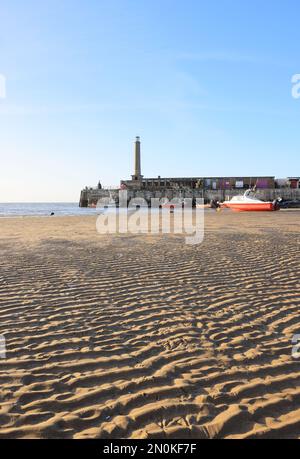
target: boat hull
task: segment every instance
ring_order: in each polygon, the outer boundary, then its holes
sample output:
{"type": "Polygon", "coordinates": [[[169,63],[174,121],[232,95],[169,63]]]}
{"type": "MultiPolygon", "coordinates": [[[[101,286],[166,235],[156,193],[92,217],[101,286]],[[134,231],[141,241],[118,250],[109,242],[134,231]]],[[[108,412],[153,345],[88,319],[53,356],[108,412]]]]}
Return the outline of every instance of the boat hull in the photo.
{"type": "Polygon", "coordinates": [[[223,203],[222,207],[229,208],[234,211],[239,212],[246,212],[253,211],[251,212],[266,211],[274,211],[279,210],[279,208],[271,202],[253,203],[235,203],[230,202],[226,203],[223,203]]]}

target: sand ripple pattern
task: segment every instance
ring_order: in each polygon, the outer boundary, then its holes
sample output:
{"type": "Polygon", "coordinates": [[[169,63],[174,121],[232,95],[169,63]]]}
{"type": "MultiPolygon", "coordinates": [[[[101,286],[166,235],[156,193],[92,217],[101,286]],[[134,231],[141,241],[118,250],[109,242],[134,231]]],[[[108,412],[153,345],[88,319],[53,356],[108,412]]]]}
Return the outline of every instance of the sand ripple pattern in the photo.
{"type": "Polygon", "coordinates": [[[274,221],[257,233],[239,229],[239,217],[235,217],[235,227],[232,231],[223,231],[221,222],[211,222],[202,245],[188,247],[180,236],[129,236],[68,239],[62,227],[53,238],[42,239],[26,246],[18,241],[1,239],[0,284],[0,332],[5,333],[7,344],[7,359],[0,359],[1,396],[0,438],[296,438],[300,436],[300,362],[291,357],[293,335],[300,332],[300,308],[299,227],[290,232],[273,230],[274,221]]]}

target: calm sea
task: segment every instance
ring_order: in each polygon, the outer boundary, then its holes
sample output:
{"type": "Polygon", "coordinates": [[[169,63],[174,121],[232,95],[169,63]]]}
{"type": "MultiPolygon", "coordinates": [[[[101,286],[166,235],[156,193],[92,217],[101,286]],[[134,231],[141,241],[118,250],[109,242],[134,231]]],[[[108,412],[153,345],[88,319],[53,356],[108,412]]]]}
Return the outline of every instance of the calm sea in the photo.
{"type": "Polygon", "coordinates": [[[95,215],[100,211],[92,208],[79,208],[78,203],[0,203],[0,217],[32,216],[50,216],[51,213],[54,212],[55,216],[70,216],[91,215],[95,215]]]}

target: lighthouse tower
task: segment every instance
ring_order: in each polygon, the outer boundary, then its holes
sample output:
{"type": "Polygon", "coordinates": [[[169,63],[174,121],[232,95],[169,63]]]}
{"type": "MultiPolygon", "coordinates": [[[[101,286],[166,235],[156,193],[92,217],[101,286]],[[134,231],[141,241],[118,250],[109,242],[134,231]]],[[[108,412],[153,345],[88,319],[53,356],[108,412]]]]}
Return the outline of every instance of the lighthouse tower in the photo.
{"type": "Polygon", "coordinates": [[[134,158],[134,175],[132,175],[132,180],[137,181],[137,182],[142,180],[143,176],[141,174],[141,145],[140,138],[141,137],[137,136],[135,141],[134,158]]]}

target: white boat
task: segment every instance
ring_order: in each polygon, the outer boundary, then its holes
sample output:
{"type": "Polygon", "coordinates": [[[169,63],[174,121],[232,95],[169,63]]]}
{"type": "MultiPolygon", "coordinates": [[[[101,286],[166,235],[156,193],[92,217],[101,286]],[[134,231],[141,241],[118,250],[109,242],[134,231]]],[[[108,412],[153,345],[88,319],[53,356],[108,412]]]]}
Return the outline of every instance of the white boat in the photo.
{"type": "Polygon", "coordinates": [[[229,208],[234,211],[240,212],[247,211],[275,211],[279,210],[278,200],[274,200],[273,202],[269,201],[263,201],[255,197],[255,193],[253,190],[249,189],[242,195],[232,197],[232,199],[228,201],[222,202],[221,207],[229,208]]]}

